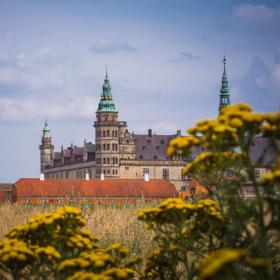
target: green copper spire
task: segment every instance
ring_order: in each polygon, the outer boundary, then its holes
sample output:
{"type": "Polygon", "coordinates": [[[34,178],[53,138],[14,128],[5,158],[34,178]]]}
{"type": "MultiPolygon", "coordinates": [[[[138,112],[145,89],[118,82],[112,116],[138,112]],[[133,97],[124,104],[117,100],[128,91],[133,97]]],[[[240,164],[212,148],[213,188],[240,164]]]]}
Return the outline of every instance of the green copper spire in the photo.
{"type": "Polygon", "coordinates": [[[114,104],[111,92],[111,88],[110,83],[108,78],[107,67],[106,65],[106,73],[103,86],[102,89],[102,93],[98,108],[97,112],[117,112],[117,111],[114,104]]]}
{"type": "Polygon", "coordinates": [[[219,113],[221,109],[230,105],[230,96],[228,84],[228,80],[226,72],[226,58],[225,56],[223,60],[224,66],[224,67],[222,79],[222,85],[220,91],[220,96],[219,109],[219,113]]]}
{"type": "Polygon", "coordinates": [[[44,134],[46,132],[50,132],[50,129],[49,129],[47,120],[45,120],[45,123],[43,129],[44,134]]]}

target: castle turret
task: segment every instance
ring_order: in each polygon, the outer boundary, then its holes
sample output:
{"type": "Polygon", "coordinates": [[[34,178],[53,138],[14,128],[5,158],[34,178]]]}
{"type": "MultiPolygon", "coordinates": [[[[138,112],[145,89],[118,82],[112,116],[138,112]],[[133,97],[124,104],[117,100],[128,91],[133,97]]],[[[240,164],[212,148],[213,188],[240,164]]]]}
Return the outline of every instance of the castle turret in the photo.
{"type": "Polygon", "coordinates": [[[51,138],[50,129],[49,129],[47,120],[46,119],[45,124],[43,129],[43,133],[41,141],[41,145],[39,146],[40,152],[40,171],[43,173],[47,166],[53,166],[53,159],[54,147],[51,142],[51,138]]]}
{"type": "Polygon", "coordinates": [[[224,66],[224,67],[222,79],[222,85],[220,90],[220,94],[219,109],[218,107],[220,113],[221,109],[230,105],[230,96],[228,84],[228,80],[226,72],[226,60],[225,56],[223,60],[224,66]]]}
{"type": "Polygon", "coordinates": [[[94,123],[95,130],[96,152],[96,177],[100,177],[103,173],[105,178],[115,178],[119,176],[119,130],[120,122],[118,122],[118,113],[115,106],[111,92],[111,88],[110,83],[108,78],[107,67],[106,69],[106,73],[102,90],[101,98],[99,102],[98,109],[96,112],[96,120],[94,123]]]}

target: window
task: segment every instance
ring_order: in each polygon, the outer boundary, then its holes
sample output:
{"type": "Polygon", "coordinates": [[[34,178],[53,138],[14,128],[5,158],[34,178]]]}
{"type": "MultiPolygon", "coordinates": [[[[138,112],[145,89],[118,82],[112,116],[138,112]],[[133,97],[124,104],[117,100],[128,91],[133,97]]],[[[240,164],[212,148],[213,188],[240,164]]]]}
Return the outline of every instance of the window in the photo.
{"type": "Polygon", "coordinates": [[[118,170],[115,170],[115,174],[118,174],[118,170]]]}
{"type": "Polygon", "coordinates": [[[260,170],[256,169],[254,171],[255,178],[258,179],[260,178],[260,170]]]}
{"type": "Polygon", "coordinates": [[[163,139],[159,142],[162,144],[164,144],[165,143],[163,139]]]}
{"type": "Polygon", "coordinates": [[[110,164],[110,158],[107,158],[107,164],[110,164]]]}
{"type": "Polygon", "coordinates": [[[110,135],[110,131],[108,129],[107,131],[107,137],[111,136],[110,135]]]}
{"type": "Polygon", "coordinates": [[[103,137],[107,136],[106,135],[105,129],[103,132],[103,137]]]}
{"type": "Polygon", "coordinates": [[[186,191],[186,186],[182,186],[181,189],[181,191],[186,191]]]}
{"type": "Polygon", "coordinates": [[[129,144],[129,140],[127,140],[126,143],[129,144]]]}
{"type": "Polygon", "coordinates": [[[228,169],[230,170],[227,170],[226,175],[228,177],[233,177],[234,175],[234,173],[232,169],[228,169]]]}
{"type": "Polygon", "coordinates": [[[125,170],[129,170],[129,167],[127,166],[126,165],[125,170]]]}
{"type": "Polygon", "coordinates": [[[106,158],[103,158],[103,164],[106,164],[106,158]]]}
{"type": "Polygon", "coordinates": [[[188,175],[183,175],[183,169],[181,169],[181,180],[184,181],[188,180],[188,182],[190,177],[186,176],[188,175]]]}
{"type": "Polygon", "coordinates": [[[161,149],[160,148],[157,144],[156,149],[157,150],[161,149]]]}
{"type": "Polygon", "coordinates": [[[143,168],[143,175],[148,174],[149,174],[149,168],[143,168]]]}
{"type": "Polygon", "coordinates": [[[103,144],[103,150],[106,150],[106,144],[103,144]]]}
{"type": "Polygon", "coordinates": [[[149,138],[147,142],[148,142],[149,145],[151,142],[151,140],[149,138]]]}
{"type": "Polygon", "coordinates": [[[144,144],[142,147],[143,151],[146,147],[144,144]]]}
{"type": "Polygon", "coordinates": [[[141,159],[143,159],[143,156],[141,155],[138,157],[141,159]]]}
{"type": "Polygon", "coordinates": [[[163,179],[168,180],[169,180],[169,169],[167,168],[163,168],[163,174],[162,172],[163,176],[162,174],[163,178],[163,179]]]}
{"type": "Polygon", "coordinates": [[[107,144],[107,150],[110,150],[110,144],[107,144]]]}
{"type": "Polygon", "coordinates": [[[157,156],[156,155],[152,158],[157,159],[157,156]]]}

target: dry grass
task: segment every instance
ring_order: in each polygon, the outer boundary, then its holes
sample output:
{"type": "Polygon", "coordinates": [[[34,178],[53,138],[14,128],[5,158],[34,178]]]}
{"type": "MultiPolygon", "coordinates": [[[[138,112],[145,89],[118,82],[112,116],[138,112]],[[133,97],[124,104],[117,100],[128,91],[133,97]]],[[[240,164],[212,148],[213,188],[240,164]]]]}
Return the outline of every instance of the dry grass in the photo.
{"type": "MultiPolygon", "coordinates": [[[[103,248],[114,242],[120,243],[128,247],[131,255],[136,256],[146,256],[149,251],[154,247],[152,240],[152,233],[146,229],[145,224],[137,220],[136,213],[138,208],[151,207],[153,203],[147,204],[143,203],[123,205],[105,205],[79,204],[74,204],[73,205],[81,208],[84,216],[87,220],[87,229],[100,238],[100,246],[103,248]]],[[[53,211],[61,205],[52,204],[42,205],[34,205],[18,204],[2,203],[0,206],[0,240],[4,239],[4,235],[12,229],[15,225],[19,225],[24,223],[31,217],[39,213],[53,211]]]]}

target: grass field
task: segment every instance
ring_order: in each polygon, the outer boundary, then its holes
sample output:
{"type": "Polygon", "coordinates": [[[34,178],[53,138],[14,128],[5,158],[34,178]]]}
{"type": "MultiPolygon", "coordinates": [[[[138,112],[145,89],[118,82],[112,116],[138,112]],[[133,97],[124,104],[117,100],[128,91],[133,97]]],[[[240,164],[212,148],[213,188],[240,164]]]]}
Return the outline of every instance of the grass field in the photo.
{"type": "MultiPolygon", "coordinates": [[[[145,207],[153,207],[157,202],[148,204],[144,203],[121,205],[105,205],[81,204],[72,203],[71,205],[81,209],[85,218],[87,219],[87,229],[100,238],[100,245],[103,249],[110,244],[115,242],[120,243],[128,247],[130,255],[135,256],[146,256],[149,251],[154,247],[152,240],[152,233],[146,229],[145,224],[137,220],[136,214],[138,209],[145,207]]],[[[4,235],[12,229],[15,225],[19,225],[24,223],[31,217],[43,212],[53,212],[58,207],[63,206],[58,204],[36,205],[1,203],[0,206],[0,240],[4,239],[4,235]]]]}

